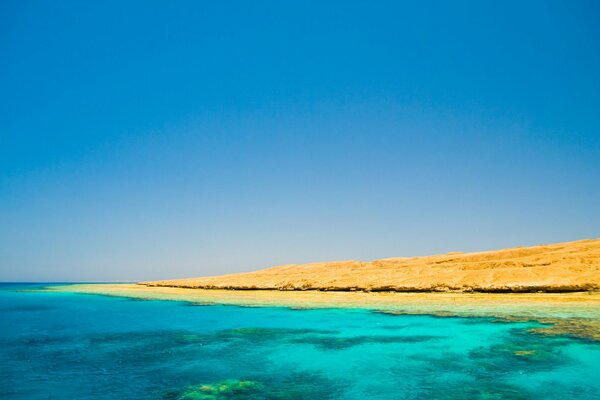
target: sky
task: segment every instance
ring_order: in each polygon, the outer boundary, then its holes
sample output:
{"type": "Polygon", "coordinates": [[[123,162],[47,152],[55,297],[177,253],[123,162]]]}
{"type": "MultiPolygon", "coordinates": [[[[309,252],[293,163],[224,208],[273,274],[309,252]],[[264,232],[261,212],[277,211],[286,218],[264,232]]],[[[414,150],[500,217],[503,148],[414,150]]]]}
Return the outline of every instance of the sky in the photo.
{"type": "Polygon", "coordinates": [[[476,251],[600,237],[600,3],[593,1],[116,1],[1,1],[0,6],[0,281],[122,281],[201,276],[252,270],[287,263],[425,255],[453,251],[476,251]]]}

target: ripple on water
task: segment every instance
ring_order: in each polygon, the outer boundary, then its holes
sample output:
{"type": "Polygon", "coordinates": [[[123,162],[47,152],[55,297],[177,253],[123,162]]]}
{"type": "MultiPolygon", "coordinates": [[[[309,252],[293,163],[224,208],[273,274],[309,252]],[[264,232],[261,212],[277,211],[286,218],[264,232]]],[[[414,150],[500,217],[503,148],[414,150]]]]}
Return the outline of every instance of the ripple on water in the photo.
{"type": "MultiPolygon", "coordinates": [[[[564,334],[565,328],[548,320],[478,318],[387,315],[359,310],[294,310],[279,308],[187,307],[175,302],[134,302],[102,297],[36,293],[11,293],[2,307],[15,307],[15,312],[3,310],[3,328],[0,332],[0,397],[14,399],[76,398],[80,400],[117,399],[210,400],[375,399],[379,400],[414,399],[600,399],[600,386],[595,375],[600,365],[600,348],[597,341],[577,339],[564,334]],[[30,308],[39,304],[54,308],[46,312],[30,308]]],[[[590,330],[589,320],[569,321],[571,332],[586,324],[581,333],[590,330]]]]}

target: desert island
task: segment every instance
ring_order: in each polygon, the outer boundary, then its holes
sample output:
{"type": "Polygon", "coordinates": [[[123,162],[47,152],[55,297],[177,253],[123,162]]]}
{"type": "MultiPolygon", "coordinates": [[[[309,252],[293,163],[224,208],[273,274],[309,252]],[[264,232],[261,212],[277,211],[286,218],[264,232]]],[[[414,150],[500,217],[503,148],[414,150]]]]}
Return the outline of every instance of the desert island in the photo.
{"type": "Polygon", "coordinates": [[[366,308],[378,312],[401,314],[430,314],[442,317],[453,316],[490,317],[500,321],[521,320],[535,320],[543,324],[536,332],[543,334],[563,334],[600,341],[600,238],[570,242],[470,253],[454,252],[430,256],[382,259],[370,261],[343,261],[277,266],[253,272],[217,276],[121,284],[81,284],[49,287],[49,290],[117,296],[145,299],[186,301],[196,305],[277,306],[296,308],[366,308]]]}

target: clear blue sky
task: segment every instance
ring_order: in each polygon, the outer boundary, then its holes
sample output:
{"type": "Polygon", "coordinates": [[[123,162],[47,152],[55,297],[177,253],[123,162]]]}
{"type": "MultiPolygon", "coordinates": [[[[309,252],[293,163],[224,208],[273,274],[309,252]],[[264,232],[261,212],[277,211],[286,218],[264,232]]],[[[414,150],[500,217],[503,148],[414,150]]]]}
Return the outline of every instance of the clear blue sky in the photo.
{"type": "Polygon", "coordinates": [[[439,1],[243,1],[118,1],[1,1],[0,6],[0,280],[128,280],[181,277],[250,270],[279,264],[342,259],[364,259],[486,249],[600,237],[600,4],[594,1],[439,1]]]}

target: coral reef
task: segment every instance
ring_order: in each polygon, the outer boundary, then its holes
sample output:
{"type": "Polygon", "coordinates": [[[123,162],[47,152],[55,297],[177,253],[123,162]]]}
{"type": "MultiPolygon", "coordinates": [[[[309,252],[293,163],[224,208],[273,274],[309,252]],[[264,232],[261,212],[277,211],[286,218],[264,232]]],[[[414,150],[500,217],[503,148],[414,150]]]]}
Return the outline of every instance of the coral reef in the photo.
{"type": "Polygon", "coordinates": [[[243,399],[253,399],[252,394],[262,389],[262,384],[249,380],[237,380],[231,379],[215,383],[203,384],[186,389],[178,398],[178,400],[214,400],[243,399]]]}

